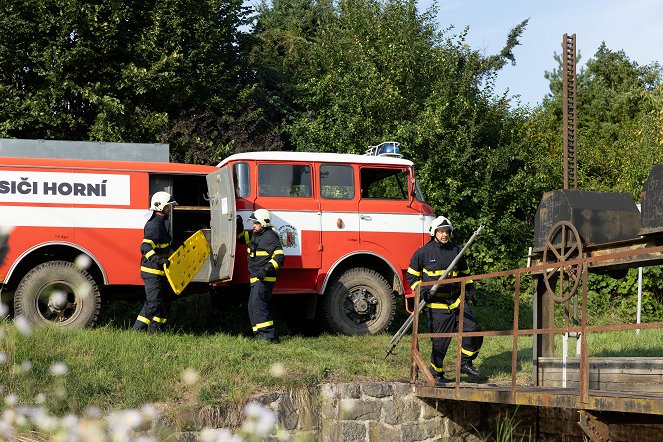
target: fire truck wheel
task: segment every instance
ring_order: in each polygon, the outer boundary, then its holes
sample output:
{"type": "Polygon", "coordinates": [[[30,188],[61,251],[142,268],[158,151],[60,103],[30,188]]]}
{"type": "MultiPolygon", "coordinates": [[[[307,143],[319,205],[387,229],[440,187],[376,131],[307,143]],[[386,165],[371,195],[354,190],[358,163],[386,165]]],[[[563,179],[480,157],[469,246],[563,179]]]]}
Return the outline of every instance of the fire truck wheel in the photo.
{"type": "Polygon", "coordinates": [[[21,316],[33,326],[49,324],[70,328],[75,328],[94,325],[100,310],[101,296],[99,288],[94,280],[86,270],[78,268],[74,263],[63,261],[50,261],[37,266],[27,273],[18,285],[14,298],[15,317],[21,316]]]}
{"type": "Polygon", "coordinates": [[[395,299],[387,280],[375,271],[365,268],[354,268],[346,271],[330,286],[325,295],[324,308],[326,322],[332,331],[347,335],[358,335],[377,334],[386,330],[394,318],[395,310],[395,299]]]}

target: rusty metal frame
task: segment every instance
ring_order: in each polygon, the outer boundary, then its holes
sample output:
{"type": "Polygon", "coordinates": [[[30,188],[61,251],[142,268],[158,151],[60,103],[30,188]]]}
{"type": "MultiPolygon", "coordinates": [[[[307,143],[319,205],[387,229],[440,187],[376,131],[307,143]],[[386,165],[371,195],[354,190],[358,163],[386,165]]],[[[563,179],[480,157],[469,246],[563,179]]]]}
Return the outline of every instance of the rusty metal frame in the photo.
{"type": "Polygon", "coordinates": [[[567,322],[565,327],[549,328],[519,329],[518,323],[521,281],[524,274],[537,275],[549,268],[551,264],[545,264],[516,269],[422,283],[417,288],[415,294],[415,306],[419,302],[421,286],[439,284],[460,283],[460,306],[458,331],[453,333],[419,333],[418,324],[419,315],[415,314],[412,333],[412,356],[411,379],[419,396],[435,398],[528,405],[560,407],[602,411],[614,411],[663,415],[663,394],[654,394],[589,390],[589,361],[586,335],[590,332],[603,332],[610,331],[663,328],[663,322],[632,324],[619,324],[592,326],[587,324],[587,278],[591,266],[600,266],[601,262],[619,263],[623,261],[631,265],[642,260],[648,265],[651,258],[663,259],[663,246],[651,246],[647,242],[643,248],[625,250],[555,263],[555,267],[580,265],[582,269],[582,309],[580,325],[571,325],[567,322]],[[517,386],[517,365],[518,335],[550,335],[573,332],[580,333],[581,344],[580,367],[580,390],[546,388],[537,386],[517,386]],[[515,280],[513,330],[463,332],[463,320],[465,305],[465,288],[467,280],[474,281],[514,275],[515,280]],[[491,384],[460,384],[461,345],[463,336],[513,336],[511,386],[491,384]],[[450,384],[442,387],[437,387],[425,361],[419,352],[419,339],[457,337],[456,378],[452,389],[450,384]],[[418,372],[422,374],[427,385],[417,385],[418,372]]]}

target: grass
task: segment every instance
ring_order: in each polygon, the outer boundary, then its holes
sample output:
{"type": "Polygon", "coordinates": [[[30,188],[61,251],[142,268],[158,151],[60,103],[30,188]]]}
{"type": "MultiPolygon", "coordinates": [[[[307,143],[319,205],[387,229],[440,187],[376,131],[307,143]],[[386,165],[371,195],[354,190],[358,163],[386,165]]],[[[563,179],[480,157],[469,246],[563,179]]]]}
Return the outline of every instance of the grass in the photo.
{"type": "MultiPolygon", "coordinates": [[[[325,334],[311,337],[287,335],[276,345],[257,341],[246,335],[249,323],[234,326],[239,332],[232,334],[226,331],[210,333],[195,332],[196,327],[180,326],[168,333],[152,335],[128,331],[130,319],[106,318],[103,325],[94,329],[68,330],[46,327],[33,330],[30,336],[22,336],[10,322],[2,324],[5,335],[0,342],[0,349],[8,359],[0,367],[0,385],[4,386],[3,394],[17,394],[22,405],[33,405],[38,397],[45,395],[50,408],[55,414],[80,413],[89,407],[97,407],[103,410],[138,407],[146,403],[159,403],[167,415],[182,414],[182,410],[196,411],[206,406],[225,406],[244,402],[252,395],[269,391],[310,387],[324,382],[377,381],[410,381],[410,336],[404,337],[394,355],[384,358],[392,335],[350,337],[325,334]],[[55,363],[64,363],[69,369],[67,376],[54,376],[50,370],[55,363]]],[[[663,330],[643,330],[638,336],[633,331],[588,334],[588,345],[591,356],[663,356],[663,330]]],[[[511,378],[511,359],[512,337],[487,337],[475,365],[493,382],[508,382],[511,378]]],[[[518,343],[518,383],[532,383],[532,337],[520,337],[518,343]]],[[[453,373],[455,365],[456,343],[453,339],[445,362],[447,371],[453,373]]],[[[421,354],[427,359],[430,351],[430,340],[421,340],[421,354]]],[[[223,317],[244,319],[241,306],[223,317]]],[[[233,325],[221,324],[217,330],[232,330],[233,325]]],[[[133,318],[132,314],[123,311],[121,318],[133,318]]],[[[205,308],[191,309],[203,316],[205,308]]],[[[561,337],[555,347],[561,350],[561,337]]]]}

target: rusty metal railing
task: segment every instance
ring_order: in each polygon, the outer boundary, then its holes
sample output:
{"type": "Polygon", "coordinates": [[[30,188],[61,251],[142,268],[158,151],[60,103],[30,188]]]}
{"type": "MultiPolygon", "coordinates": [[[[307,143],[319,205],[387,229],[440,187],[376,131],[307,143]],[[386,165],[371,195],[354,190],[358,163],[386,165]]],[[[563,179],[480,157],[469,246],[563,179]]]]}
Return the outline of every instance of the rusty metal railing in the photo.
{"type": "MultiPolygon", "coordinates": [[[[580,404],[589,403],[589,361],[586,335],[590,332],[600,332],[645,329],[656,329],[663,328],[663,322],[601,325],[592,326],[587,324],[587,282],[590,264],[611,260],[615,262],[621,260],[631,263],[638,262],[639,255],[656,256],[660,255],[663,260],[663,246],[656,246],[642,249],[581,258],[560,262],[544,264],[510,270],[423,283],[418,286],[415,292],[415,305],[419,304],[421,286],[431,286],[435,284],[460,283],[460,295],[461,299],[459,317],[458,331],[451,333],[419,333],[419,314],[415,312],[412,328],[412,348],[411,381],[416,384],[419,372],[424,377],[428,386],[434,386],[435,382],[426,362],[419,351],[419,339],[457,337],[457,347],[455,389],[455,398],[460,400],[460,370],[462,341],[463,337],[513,336],[511,380],[511,401],[515,403],[517,388],[517,365],[518,337],[525,335],[551,335],[565,333],[580,333],[581,344],[580,351],[580,377],[579,388],[580,404]],[[519,309],[521,290],[521,282],[524,275],[530,274],[535,276],[552,268],[572,267],[577,265],[582,269],[581,306],[580,325],[570,326],[551,328],[519,329],[519,309]],[[463,324],[465,301],[466,281],[470,279],[474,281],[514,275],[515,279],[513,326],[512,330],[481,331],[463,333],[463,324]]],[[[653,265],[647,261],[647,265],[653,265]]]]}

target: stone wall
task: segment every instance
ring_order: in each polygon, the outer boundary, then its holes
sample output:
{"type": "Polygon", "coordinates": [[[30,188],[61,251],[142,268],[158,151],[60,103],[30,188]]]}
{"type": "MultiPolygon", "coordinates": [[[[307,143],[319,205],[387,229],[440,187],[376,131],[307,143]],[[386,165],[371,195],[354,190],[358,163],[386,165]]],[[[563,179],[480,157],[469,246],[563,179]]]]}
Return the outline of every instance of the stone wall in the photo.
{"type": "MultiPolygon", "coordinates": [[[[405,383],[358,382],[353,383],[323,384],[316,388],[279,392],[272,392],[255,397],[250,401],[262,404],[276,413],[279,427],[287,432],[290,441],[356,442],[390,441],[388,442],[443,441],[524,440],[581,442],[587,439],[578,424],[578,410],[542,408],[496,404],[420,399],[415,396],[413,384],[405,383]],[[504,438],[505,432],[499,428],[507,428],[512,437],[504,438]]],[[[609,422],[611,440],[630,440],[663,441],[663,424],[659,424],[655,416],[632,416],[613,413],[604,417],[609,422]]],[[[200,410],[195,420],[200,427],[223,428],[239,428],[243,419],[241,407],[200,410]]],[[[180,440],[196,441],[195,434],[181,435],[180,440]]]]}
{"type": "MultiPolygon", "coordinates": [[[[276,412],[280,427],[286,429],[293,439],[330,442],[343,441],[351,442],[390,441],[478,441],[485,440],[487,434],[494,434],[494,427],[501,412],[517,413],[519,422],[532,422],[536,419],[535,408],[496,407],[486,404],[449,401],[422,400],[415,396],[413,384],[404,383],[359,382],[355,383],[323,384],[316,390],[266,394],[252,399],[276,412]]],[[[529,427],[518,433],[527,435],[529,427]]]]}

